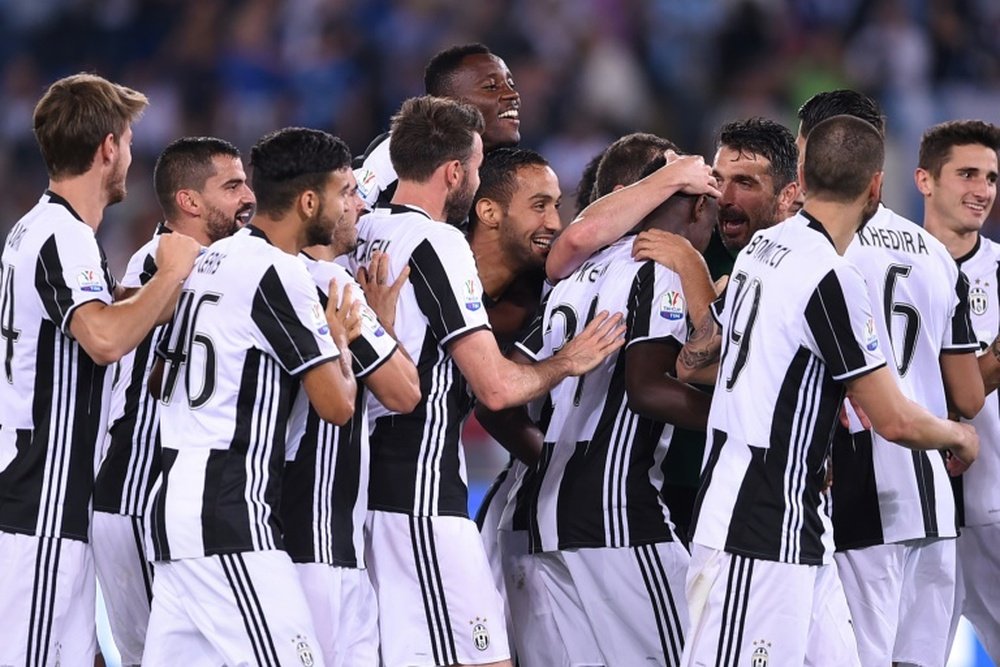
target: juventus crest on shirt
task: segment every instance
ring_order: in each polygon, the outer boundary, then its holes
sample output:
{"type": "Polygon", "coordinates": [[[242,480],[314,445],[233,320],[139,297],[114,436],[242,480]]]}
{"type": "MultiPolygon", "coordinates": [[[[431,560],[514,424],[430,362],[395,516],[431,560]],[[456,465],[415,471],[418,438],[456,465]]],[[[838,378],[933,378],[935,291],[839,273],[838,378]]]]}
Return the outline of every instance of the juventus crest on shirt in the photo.
{"type": "Polygon", "coordinates": [[[771,228],[757,232],[737,258],[727,289],[712,307],[722,330],[722,349],[718,377],[710,411],[703,477],[693,516],[693,542],[735,554],[788,563],[819,565],[832,560],[832,531],[821,491],[825,476],[825,462],[844,393],[843,383],[885,365],[863,278],[856,268],[837,253],[832,240],[818,221],[804,212],[771,228]]]}
{"type": "Polygon", "coordinates": [[[0,301],[0,329],[4,376],[0,384],[0,531],[88,541],[96,443],[106,430],[107,398],[111,376],[106,367],[95,364],[69,331],[75,309],[89,302],[112,303],[115,284],[93,231],[63,198],[47,190],[37,205],[12,228],[3,247],[0,301]]]}
{"type": "Polygon", "coordinates": [[[151,559],[163,560],[283,548],[278,510],[285,457],[287,423],[301,373],[340,355],[331,338],[316,286],[301,260],[271,245],[262,231],[250,225],[230,237],[214,243],[199,258],[183,287],[170,328],[156,351],[164,360],[161,415],[162,472],[153,489],[148,518],[151,524],[151,559]]]}

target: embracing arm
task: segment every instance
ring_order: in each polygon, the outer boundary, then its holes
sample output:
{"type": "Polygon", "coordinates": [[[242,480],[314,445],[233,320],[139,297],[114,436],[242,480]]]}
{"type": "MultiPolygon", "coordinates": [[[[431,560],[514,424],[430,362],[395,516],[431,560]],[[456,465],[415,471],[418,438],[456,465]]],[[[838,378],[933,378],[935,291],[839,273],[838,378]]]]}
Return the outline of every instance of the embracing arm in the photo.
{"type": "Polygon", "coordinates": [[[569,275],[597,250],[619,239],[668,198],[679,191],[695,194],[720,195],[710,169],[702,157],[693,155],[677,157],[672,151],[667,151],[668,164],[635,183],[611,192],[590,204],[577,217],[555,240],[546,260],[546,272],[549,279],[555,282],[569,275]]]}
{"type": "Polygon", "coordinates": [[[711,312],[707,312],[678,355],[677,364],[677,378],[683,382],[707,385],[714,385],[716,381],[722,344],[722,337],[721,330],[711,312]]]}
{"type": "Polygon", "coordinates": [[[555,355],[538,363],[529,365],[515,363],[502,356],[492,333],[486,330],[480,330],[465,335],[449,344],[449,350],[478,400],[489,410],[497,411],[510,406],[522,405],[542,395],[566,377],[581,375],[596,367],[602,360],[622,346],[625,327],[620,313],[610,317],[607,312],[600,312],[583,331],[569,342],[555,355]]]}
{"type": "Polygon", "coordinates": [[[949,409],[966,419],[971,419],[983,408],[985,394],[983,379],[979,372],[979,364],[973,351],[964,353],[949,353],[941,355],[939,361],[949,406],[949,409]]]}
{"type": "MultiPolygon", "coordinates": [[[[528,465],[534,465],[540,455],[545,435],[528,414],[526,406],[516,406],[495,411],[491,410],[481,403],[477,403],[475,410],[476,416],[480,423],[493,438],[519,460],[528,465]]],[[[533,364],[532,360],[516,349],[510,355],[510,359],[516,363],[525,364],[533,364]]]]}

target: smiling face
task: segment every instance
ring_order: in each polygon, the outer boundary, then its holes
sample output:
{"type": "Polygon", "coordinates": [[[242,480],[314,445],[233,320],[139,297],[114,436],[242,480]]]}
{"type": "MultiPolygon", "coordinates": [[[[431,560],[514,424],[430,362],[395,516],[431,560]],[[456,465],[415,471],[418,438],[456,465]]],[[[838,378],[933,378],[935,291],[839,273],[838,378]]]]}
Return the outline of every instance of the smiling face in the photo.
{"type": "Polygon", "coordinates": [[[538,268],[543,266],[553,240],[561,229],[558,208],[561,202],[561,193],[556,173],[547,165],[525,165],[516,170],[516,186],[504,218],[498,227],[503,253],[516,261],[518,265],[527,268],[538,268]]]}
{"type": "Polygon", "coordinates": [[[953,145],[947,159],[942,166],[939,175],[935,177],[924,169],[918,169],[916,175],[917,185],[924,197],[928,215],[941,222],[947,228],[956,233],[978,232],[989,214],[996,197],[998,172],[998,159],[995,150],[981,144],[953,145]]]}
{"type": "Polygon", "coordinates": [[[221,154],[212,156],[213,174],[207,178],[202,190],[198,193],[207,211],[204,217],[205,234],[210,243],[229,236],[249,222],[253,215],[255,206],[255,197],[248,184],[242,161],[239,157],[221,154]]]}
{"type": "Polygon", "coordinates": [[[778,220],[779,198],[775,188],[770,161],[762,156],[732,149],[724,145],[718,149],[713,167],[713,173],[718,181],[718,186],[722,194],[718,201],[718,227],[722,241],[730,252],[737,252],[746,246],[755,231],[774,225],[778,220]]]}
{"type": "Polygon", "coordinates": [[[356,181],[350,168],[345,167],[330,173],[321,192],[318,192],[319,201],[313,217],[309,221],[306,228],[306,246],[319,245],[330,245],[335,242],[338,228],[343,228],[348,222],[352,228],[357,219],[351,217],[351,212],[356,206],[356,181]]]}
{"type": "Polygon", "coordinates": [[[520,141],[519,120],[520,96],[515,89],[512,76],[503,60],[493,54],[470,54],[463,59],[459,68],[451,75],[449,85],[449,96],[477,107],[484,117],[485,129],[482,137],[486,151],[497,147],[517,145],[520,141]]]}

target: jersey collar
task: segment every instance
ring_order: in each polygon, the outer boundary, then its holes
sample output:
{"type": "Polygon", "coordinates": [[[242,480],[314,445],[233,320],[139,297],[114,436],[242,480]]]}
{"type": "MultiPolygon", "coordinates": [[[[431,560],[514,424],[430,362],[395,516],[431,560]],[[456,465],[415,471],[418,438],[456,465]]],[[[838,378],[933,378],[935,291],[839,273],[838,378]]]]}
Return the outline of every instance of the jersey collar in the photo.
{"type": "Polygon", "coordinates": [[[429,220],[433,221],[433,218],[423,209],[414,205],[389,203],[386,208],[388,208],[392,214],[411,213],[417,213],[424,216],[429,220]]]}
{"type": "Polygon", "coordinates": [[[982,237],[981,234],[977,234],[975,245],[973,247],[970,251],[961,257],[958,258],[954,261],[960,266],[965,262],[972,258],[979,250],[981,246],[981,241],[982,237]]]}
{"type": "Polygon", "coordinates": [[[60,205],[66,208],[70,214],[81,222],[85,222],[81,216],[77,213],[66,199],[48,189],[46,189],[44,194],[48,196],[51,203],[60,205]]]}
{"type": "Polygon", "coordinates": [[[836,248],[836,246],[831,236],[819,220],[807,212],[802,209],[801,213],[808,222],[808,227],[820,233],[836,248]]]}
{"type": "Polygon", "coordinates": [[[257,237],[262,239],[269,244],[273,245],[270,241],[265,232],[252,224],[245,225],[244,229],[248,230],[249,235],[257,237]]]}

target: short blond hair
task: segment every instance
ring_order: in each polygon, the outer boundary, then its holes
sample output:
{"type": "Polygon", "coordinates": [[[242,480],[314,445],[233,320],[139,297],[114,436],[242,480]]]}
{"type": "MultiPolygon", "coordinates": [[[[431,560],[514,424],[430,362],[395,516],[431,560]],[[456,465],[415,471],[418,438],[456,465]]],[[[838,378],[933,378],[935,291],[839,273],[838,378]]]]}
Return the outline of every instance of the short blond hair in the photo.
{"type": "Polygon", "coordinates": [[[53,83],[36,105],[33,116],[33,129],[50,177],[54,179],[84,174],[91,166],[95,152],[109,133],[119,140],[129,125],[139,118],[148,104],[148,99],[144,94],[93,74],[81,73],[63,78],[53,83]]]}

